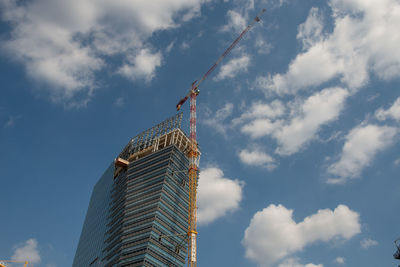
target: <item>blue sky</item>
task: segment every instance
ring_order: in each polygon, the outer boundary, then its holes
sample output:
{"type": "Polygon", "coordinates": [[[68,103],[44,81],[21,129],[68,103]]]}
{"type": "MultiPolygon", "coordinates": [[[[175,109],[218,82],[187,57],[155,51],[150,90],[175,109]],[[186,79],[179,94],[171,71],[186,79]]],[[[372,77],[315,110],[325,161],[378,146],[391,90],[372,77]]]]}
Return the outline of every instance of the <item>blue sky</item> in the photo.
{"type": "MultiPolygon", "coordinates": [[[[0,259],[29,259],[34,266],[71,266],[93,185],[131,137],[174,114],[177,101],[184,96],[193,81],[200,78],[258,12],[263,8],[268,9],[262,19],[202,85],[198,99],[198,137],[202,152],[200,167],[198,261],[201,266],[268,266],[288,267],[355,266],[393,266],[394,241],[399,235],[397,205],[400,201],[399,167],[400,73],[400,3],[395,0],[302,0],[213,1],[209,0],[93,1],[36,0],[32,1],[0,0],[0,85],[0,159],[1,179],[0,210],[2,214],[0,233],[0,259]]],[[[188,132],[188,107],[186,103],[184,125],[188,132]]]]}

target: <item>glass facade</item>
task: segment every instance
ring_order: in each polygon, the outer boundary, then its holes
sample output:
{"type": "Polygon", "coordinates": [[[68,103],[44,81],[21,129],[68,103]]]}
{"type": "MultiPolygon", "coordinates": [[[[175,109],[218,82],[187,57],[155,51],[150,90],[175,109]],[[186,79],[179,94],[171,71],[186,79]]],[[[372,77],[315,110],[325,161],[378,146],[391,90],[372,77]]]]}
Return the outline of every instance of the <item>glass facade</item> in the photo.
{"type": "Polygon", "coordinates": [[[188,159],[176,146],[172,145],[131,163],[125,172],[120,172],[116,178],[112,188],[109,229],[106,234],[106,244],[104,261],[107,266],[184,266],[187,246],[185,240],[187,229],[188,192],[186,171],[181,170],[188,170],[188,159]]]}
{"type": "Polygon", "coordinates": [[[108,212],[110,197],[110,193],[113,183],[114,164],[111,164],[94,187],[87,212],[77,249],[73,263],[73,267],[91,266],[95,267],[99,266],[103,266],[102,260],[103,256],[102,252],[104,248],[105,234],[107,230],[108,212]]]}
{"type": "Polygon", "coordinates": [[[188,169],[189,163],[187,155],[189,145],[187,136],[179,129],[171,129],[171,131],[147,141],[144,147],[140,142],[141,148],[137,149],[127,146],[119,156],[123,155],[127,165],[123,167],[112,164],[106,171],[94,188],[75,257],[73,267],[98,266],[112,267],[117,266],[184,266],[187,252],[188,206],[188,169]]]}

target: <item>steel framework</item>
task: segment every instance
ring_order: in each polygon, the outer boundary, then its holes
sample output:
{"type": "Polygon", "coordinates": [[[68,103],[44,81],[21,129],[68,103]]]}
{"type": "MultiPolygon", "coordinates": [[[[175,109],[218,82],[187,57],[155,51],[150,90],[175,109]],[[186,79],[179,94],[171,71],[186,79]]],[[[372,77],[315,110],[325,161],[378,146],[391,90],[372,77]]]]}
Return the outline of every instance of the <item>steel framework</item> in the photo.
{"type": "Polygon", "coordinates": [[[196,123],[196,100],[197,96],[200,92],[198,88],[203,81],[213,72],[218,65],[252,27],[255,23],[260,21],[260,16],[267,10],[263,8],[260,12],[252,21],[232,43],[217,60],[199,81],[193,82],[189,91],[185,97],[180,100],[176,106],[177,111],[179,111],[182,105],[190,98],[190,132],[191,150],[189,154],[190,161],[189,172],[189,212],[188,225],[189,223],[188,232],[188,245],[189,249],[188,254],[188,267],[197,267],[197,233],[196,229],[197,225],[197,203],[196,205],[198,178],[199,154],[198,149],[196,123]]]}

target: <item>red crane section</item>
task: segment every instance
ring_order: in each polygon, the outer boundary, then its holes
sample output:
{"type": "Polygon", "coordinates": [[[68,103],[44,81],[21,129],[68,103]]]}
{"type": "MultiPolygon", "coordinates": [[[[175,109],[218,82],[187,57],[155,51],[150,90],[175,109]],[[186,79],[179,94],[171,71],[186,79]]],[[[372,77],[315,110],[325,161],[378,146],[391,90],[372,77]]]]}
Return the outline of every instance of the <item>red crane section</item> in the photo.
{"type": "Polygon", "coordinates": [[[196,98],[199,93],[199,89],[198,88],[203,81],[210,75],[224,58],[237,44],[252,27],[255,23],[260,21],[260,17],[267,9],[263,9],[233,42],[203,76],[198,82],[194,81],[186,96],[180,100],[176,106],[177,111],[179,111],[181,107],[190,96],[190,133],[191,149],[189,153],[189,158],[190,162],[189,169],[189,200],[188,233],[187,231],[188,239],[188,267],[197,267],[197,245],[196,241],[197,235],[197,203],[198,169],[200,153],[199,154],[197,143],[196,116],[196,98]]]}

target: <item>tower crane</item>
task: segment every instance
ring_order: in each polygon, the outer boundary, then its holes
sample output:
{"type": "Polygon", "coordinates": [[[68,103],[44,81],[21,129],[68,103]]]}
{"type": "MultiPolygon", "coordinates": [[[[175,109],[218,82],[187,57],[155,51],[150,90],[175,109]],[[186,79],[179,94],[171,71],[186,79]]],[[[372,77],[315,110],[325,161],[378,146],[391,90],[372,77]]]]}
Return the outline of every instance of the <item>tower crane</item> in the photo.
{"type": "Polygon", "coordinates": [[[28,263],[28,261],[20,261],[4,260],[0,260],[0,267],[6,267],[5,263],[23,263],[24,265],[24,267],[27,267],[28,263]]]}
{"type": "Polygon", "coordinates": [[[267,10],[263,8],[260,12],[252,21],[232,43],[204,75],[199,81],[194,81],[186,96],[180,100],[176,106],[177,111],[179,111],[182,105],[190,98],[190,134],[189,138],[191,142],[191,148],[189,154],[190,163],[189,168],[189,200],[188,233],[187,231],[188,239],[188,267],[197,267],[197,246],[196,239],[198,234],[196,230],[197,226],[197,206],[196,202],[198,179],[198,169],[200,153],[199,153],[197,144],[196,123],[196,98],[200,91],[198,89],[201,84],[215,69],[218,65],[252,27],[255,23],[260,21],[260,16],[267,10]]]}

